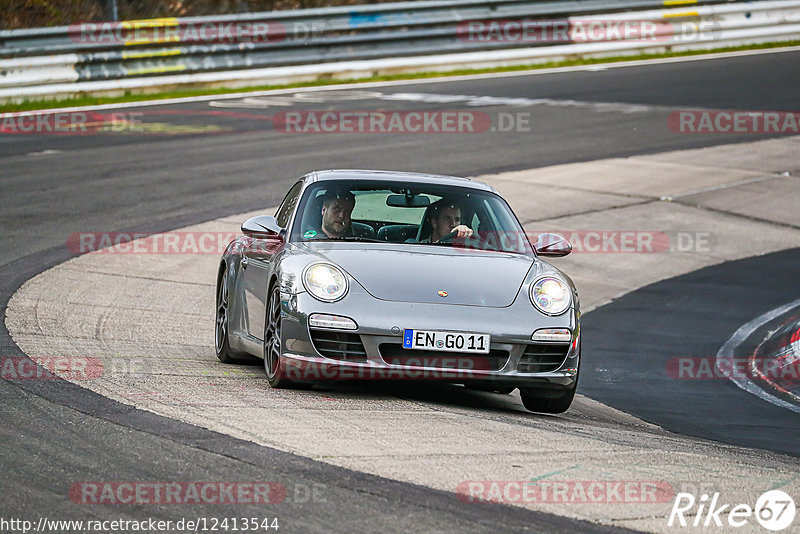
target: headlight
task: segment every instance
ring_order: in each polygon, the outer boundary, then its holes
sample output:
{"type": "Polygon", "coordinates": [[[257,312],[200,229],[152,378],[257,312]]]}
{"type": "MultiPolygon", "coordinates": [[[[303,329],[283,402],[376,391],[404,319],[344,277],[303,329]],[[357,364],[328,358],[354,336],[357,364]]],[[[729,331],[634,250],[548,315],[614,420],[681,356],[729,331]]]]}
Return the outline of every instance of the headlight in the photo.
{"type": "Polygon", "coordinates": [[[571,292],[567,284],[556,278],[552,277],[544,277],[539,279],[531,285],[530,294],[531,301],[537,309],[548,315],[560,315],[570,306],[571,298],[571,292]]]}
{"type": "Polygon", "coordinates": [[[322,263],[318,263],[310,266],[306,269],[303,278],[303,282],[306,289],[312,296],[322,301],[329,302],[333,302],[339,300],[345,296],[348,290],[347,278],[341,270],[330,264],[322,263]]]}

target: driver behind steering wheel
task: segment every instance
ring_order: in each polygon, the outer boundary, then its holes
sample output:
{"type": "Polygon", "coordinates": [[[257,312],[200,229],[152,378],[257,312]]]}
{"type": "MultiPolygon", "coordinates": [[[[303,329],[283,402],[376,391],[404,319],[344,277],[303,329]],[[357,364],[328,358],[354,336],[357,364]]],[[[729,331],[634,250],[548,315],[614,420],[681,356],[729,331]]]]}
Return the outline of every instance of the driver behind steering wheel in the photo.
{"type": "Polygon", "coordinates": [[[443,237],[454,238],[470,238],[473,234],[473,230],[465,225],[461,224],[462,210],[460,205],[449,199],[443,198],[430,205],[429,213],[432,230],[429,238],[422,239],[420,243],[438,243],[443,237]]]}

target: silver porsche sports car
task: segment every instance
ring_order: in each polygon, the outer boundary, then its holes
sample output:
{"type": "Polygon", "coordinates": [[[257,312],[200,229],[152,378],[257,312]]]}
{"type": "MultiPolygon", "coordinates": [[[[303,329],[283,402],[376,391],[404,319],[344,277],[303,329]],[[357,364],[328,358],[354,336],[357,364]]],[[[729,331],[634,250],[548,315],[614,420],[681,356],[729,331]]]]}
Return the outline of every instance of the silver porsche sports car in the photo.
{"type": "Polygon", "coordinates": [[[274,216],[262,215],[243,222],[241,236],[230,243],[220,260],[217,282],[215,345],[219,360],[228,363],[250,355],[263,358],[269,385],[276,388],[305,388],[324,380],[439,380],[506,394],[518,387],[525,407],[531,411],[559,413],[569,409],[578,381],[580,353],[579,304],[576,288],[568,276],[542,260],[541,256],[564,256],[572,250],[568,241],[555,234],[540,234],[533,246],[506,201],[489,185],[464,178],[401,172],[357,170],[328,170],[306,174],[292,186],[274,216]]]}

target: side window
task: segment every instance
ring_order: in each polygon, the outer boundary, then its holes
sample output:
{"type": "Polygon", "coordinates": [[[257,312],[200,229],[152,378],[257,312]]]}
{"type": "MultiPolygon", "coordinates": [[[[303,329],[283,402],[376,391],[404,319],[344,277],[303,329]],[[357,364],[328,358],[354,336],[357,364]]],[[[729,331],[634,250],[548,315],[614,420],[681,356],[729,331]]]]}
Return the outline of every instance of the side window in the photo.
{"type": "Polygon", "coordinates": [[[289,222],[289,219],[294,210],[299,198],[299,194],[302,186],[302,182],[297,182],[289,191],[275,215],[276,220],[281,227],[286,228],[289,222]]]}
{"type": "Polygon", "coordinates": [[[473,216],[471,221],[467,222],[462,220],[462,224],[466,224],[472,229],[476,231],[481,230],[480,226],[481,222],[480,220],[477,212],[475,212],[473,216]]]}
{"type": "Polygon", "coordinates": [[[486,232],[490,230],[490,223],[488,222],[484,206],[482,203],[476,202],[475,203],[466,205],[462,218],[462,223],[470,227],[473,231],[482,232],[486,232]]]}

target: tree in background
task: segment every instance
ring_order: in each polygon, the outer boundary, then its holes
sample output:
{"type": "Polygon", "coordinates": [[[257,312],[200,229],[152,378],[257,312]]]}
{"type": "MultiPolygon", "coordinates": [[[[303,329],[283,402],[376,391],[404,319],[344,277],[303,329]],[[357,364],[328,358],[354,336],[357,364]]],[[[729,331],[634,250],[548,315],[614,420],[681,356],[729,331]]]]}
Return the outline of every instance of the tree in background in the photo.
{"type": "MultiPolygon", "coordinates": [[[[221,14],[265,11],[374,3],[382,3],[393,0],[370,1],[366,0],[169,0],[165,1],[153,0],[115,0],[119,20],[134,20],[167,17],[203,16],[221,14]]],[[[113,0],[0,0],[0,29],[12,29],[67,25],[79,22],[113,20],[112,11],[113,0]]]]}

